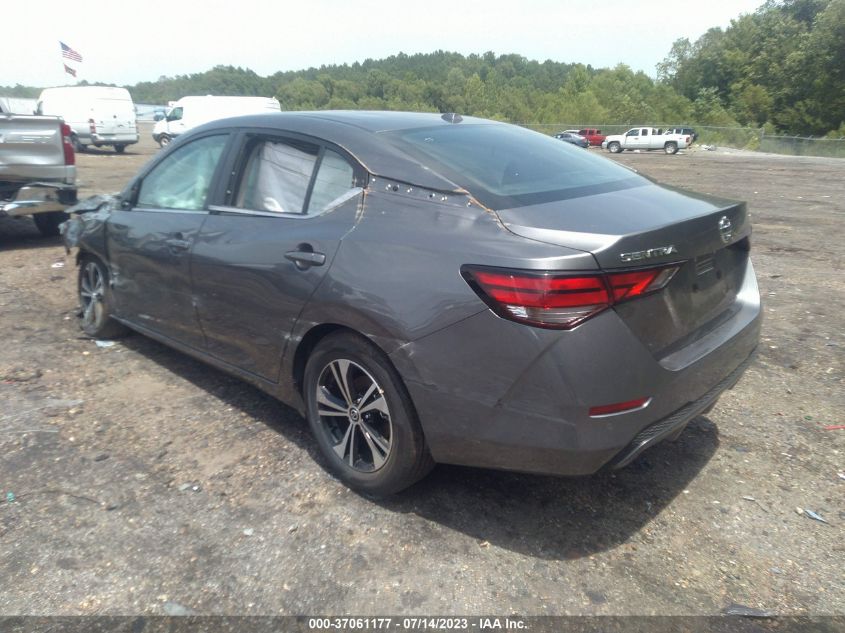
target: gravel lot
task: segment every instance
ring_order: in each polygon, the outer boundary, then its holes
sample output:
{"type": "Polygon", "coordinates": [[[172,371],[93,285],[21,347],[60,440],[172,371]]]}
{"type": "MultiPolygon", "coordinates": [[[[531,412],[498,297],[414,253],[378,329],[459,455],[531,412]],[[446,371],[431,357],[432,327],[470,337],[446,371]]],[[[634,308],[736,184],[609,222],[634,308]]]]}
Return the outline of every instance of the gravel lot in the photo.
{"type": "MultiPolygon", "coordinates": [[[[76,322],[75,269],[57,239],[41,239],[30,221],[0,220],[0,460],[0,614],[165,614],[187,609],[204,614],[717,614],[733,603],[789,615],[845,614],[845,437],[845,431],[824,427],[845,424],[845,238],[845,160],[783,157],[732,151],[692,151],[676,155],[626,153],[613,158],[668,184],[749,201],[754,223],[753,254],[765,303],[764,339],[757,362],[708,416],[695,419],[677,443],[657,446],[625,470],[582,479],[561,479],[440,466],[425,481],[390,501],[374,502],[349,491],[324,471],[302,417],[239,381],[136,334],[105,349],[81,336],[76,322]],[[796,508],[812,510],[829,523],[818,522],[796,508]]],[[[84,194],[116,191],[157,150],[147,132],[121,156],[106,150],[77,156],[84,194]]]]}

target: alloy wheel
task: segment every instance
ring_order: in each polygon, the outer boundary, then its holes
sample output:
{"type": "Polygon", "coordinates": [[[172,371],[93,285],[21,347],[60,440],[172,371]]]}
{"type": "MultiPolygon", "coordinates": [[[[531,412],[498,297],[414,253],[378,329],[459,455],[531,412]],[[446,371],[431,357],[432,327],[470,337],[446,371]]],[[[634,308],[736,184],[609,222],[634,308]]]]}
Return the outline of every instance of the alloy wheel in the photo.
{"type": "Polygon", "coordinates": [[[83,328],[96,327],[102,323],[104,316],[103,296],[105,288],[105,283],[102,271],[96,262],[89,261],[84,266],[80,280],[80,299],[82,310],[82,320],[83,328]]]}
{"type": "Polygon", "coordinates": [[[368,473],[377,471],[385,464],[391,454],[393,435],[393,426],[384,391],[373,376],[359,364],[347,359],[334,359],[322,368],[316,384],[317,413],[321,426],[335,453],[342,462],[355,470],[368,473]]]}

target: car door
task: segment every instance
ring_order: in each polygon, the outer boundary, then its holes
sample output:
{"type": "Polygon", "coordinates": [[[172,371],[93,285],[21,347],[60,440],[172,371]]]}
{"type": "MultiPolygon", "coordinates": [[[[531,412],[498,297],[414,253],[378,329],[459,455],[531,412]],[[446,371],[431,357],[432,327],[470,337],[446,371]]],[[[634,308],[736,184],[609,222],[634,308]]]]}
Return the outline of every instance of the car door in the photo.
{"type": "Polygon", "coordinates": [[[106,240],[117,314],[137,325],[169,338],[200,349],[204,344],[191,294],[190,256],[192,247],[207,216],[207,200],[215,182],[229,135],[217,133],[200,137],[169,152],[134,184],[131,199],[126,201],[125,207],[112,213],[108,221],[106,240]]]}
{"type": "Polygon", "coordinates": [[[362,200],[363,169],[341,151],[310,139],[253,132],[243,134],[238,155],[232,164],[234,177],[227,205],[213,208],[198,237],[193,254],[194,293],[209,352],[218,359],[270,381],[277,382],[284,346],[303,308],[324,277],[342,238],[354,225],[362,200]]]}

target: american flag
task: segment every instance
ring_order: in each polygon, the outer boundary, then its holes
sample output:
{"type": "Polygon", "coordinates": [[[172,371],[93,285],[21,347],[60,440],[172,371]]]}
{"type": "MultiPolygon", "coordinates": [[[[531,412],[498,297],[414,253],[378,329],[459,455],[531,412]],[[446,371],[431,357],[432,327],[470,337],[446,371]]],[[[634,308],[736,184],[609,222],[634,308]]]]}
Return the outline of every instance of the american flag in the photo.
{"type": "Polygon", "coordinates": [[[76,51],[64,43],[60,41],[60,44],[62,52],[62,56],[77,62],[82,62],[82,56],[76,51]]]}
{"type": "Polygon", "coordinates": [[[74,77],[76,77],[77,73],[75,69],[72,68],[65,64],[64,67],[65,72],[73,76],[74,77]]]}

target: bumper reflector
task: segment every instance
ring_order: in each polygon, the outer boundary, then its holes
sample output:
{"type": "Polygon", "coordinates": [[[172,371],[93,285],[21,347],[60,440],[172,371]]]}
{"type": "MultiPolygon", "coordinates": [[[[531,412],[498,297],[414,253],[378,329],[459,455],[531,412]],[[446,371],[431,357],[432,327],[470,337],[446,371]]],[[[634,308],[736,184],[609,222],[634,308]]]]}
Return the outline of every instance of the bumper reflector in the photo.
{"type": "Polygon", "coordinates": [[[589,417],[600,417],[628,412],[644,408],[650,403],[651,397],[647,397],[634,400],[606,405],[595,406],[589,409],[589,417]]]}

